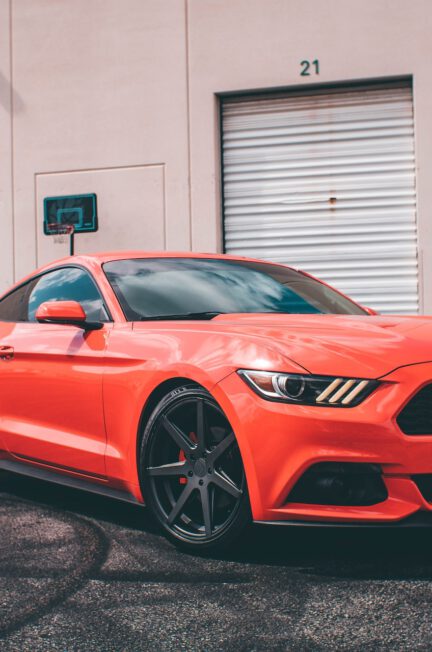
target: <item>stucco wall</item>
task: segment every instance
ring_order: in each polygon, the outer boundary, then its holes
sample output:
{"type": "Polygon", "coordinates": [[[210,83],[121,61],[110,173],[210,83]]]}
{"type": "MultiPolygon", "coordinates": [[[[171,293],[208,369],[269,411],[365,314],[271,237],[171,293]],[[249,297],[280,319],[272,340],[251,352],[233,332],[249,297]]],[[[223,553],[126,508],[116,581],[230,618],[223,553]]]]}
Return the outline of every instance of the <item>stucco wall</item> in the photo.
{"type": "MultiPolygon", "coordinates": [[[[77,238],[77,251],[125,248],[138,245],[144,248],[190,248],[189,209],[185,22],[184,3],[153,0],[18,0],[12,2],[12,77],[15,96],[13,108],[13,176],[14,196],[15,276],[20,277],[35,266],[64,253],[67,248],[57,247],[41,232],[43,196],[90,190],[98,193],[101,230],[97,234],[77,238]]],[[[7,0],[1,0],[2,11],[7,12],[7,0]]]]}
{"type": "Polygon", "coordinates": [[[430,61],[432,6],[430,0],[259,0],[21,0],[0,0],[0,216],[2,228],[0,243],[0,290],[35,266],[66,252],[41,234],[42,197],[48,194],[97,191],[99,203],[100,233],[77,238],[77,251],[133,247],[212,251],[221,249],[220,155],[217,93],[222,92],[413,75],[414,84],[421,289],[425,312],[432,312],[432,190],[431,177],[432,131],[429,125],[432,108],[430,61]],[[320,76],[300,77],[300,60],[319,58],[320,76]]]}

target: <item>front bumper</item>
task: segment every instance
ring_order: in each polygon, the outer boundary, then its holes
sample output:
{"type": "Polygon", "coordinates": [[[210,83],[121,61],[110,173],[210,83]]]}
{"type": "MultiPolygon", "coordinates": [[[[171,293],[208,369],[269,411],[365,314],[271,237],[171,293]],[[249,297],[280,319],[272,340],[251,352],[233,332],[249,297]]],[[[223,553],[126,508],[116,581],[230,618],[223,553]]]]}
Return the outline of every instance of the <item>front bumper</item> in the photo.
{"type": "Polygon", "coordinates": [[[216,387],[215,396],[225,411],[236,434],[245,467],[253,517],[255,521],[276,522],[313,522],[345,524],[378,523],[395,523],[419,512],[432,512],[432,504],[425,499],[412,478],[415,474],[432,474],[432,436],[408,436],[403,434],[396,423],[397,415],[410,398],[424,385],[432,382],[432,362],[403,367],[384,377],[378,389],[360,405],[354,408],[312,407],[269,402],[257,396],[236,373],[231,374],[216,387]],[[289,492],[297,481],[310,466],[320,462],[355,462],[381,465],[388,498],[379,504],[361,507],[288,503],[289,492]]]}

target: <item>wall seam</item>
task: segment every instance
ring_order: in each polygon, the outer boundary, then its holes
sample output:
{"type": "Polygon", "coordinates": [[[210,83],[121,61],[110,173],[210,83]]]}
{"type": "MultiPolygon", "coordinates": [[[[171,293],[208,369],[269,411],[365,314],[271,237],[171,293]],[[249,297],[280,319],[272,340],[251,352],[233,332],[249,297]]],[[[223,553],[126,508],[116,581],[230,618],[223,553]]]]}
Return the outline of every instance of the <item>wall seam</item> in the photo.
{"type": "Polygon", "coordinates": [[[106,166],[91,168],[76,168],[72,169],[52,170],[40,171],[35,173],[35,176],[61,175],[63,174],[65,175],[73,173],[87,172],[106,171],[125,170],[129,170],[147,168],[152,168],[165,167],[165,163],[152,163],[148,164],[134,164],[130,165],[110,166],[106,166]]]}
{"type": "Polygon", "coordinates": [[[37,208],[37,179],[38,175],[34,174],[33,180],[34,204],[35,214],[34,218],[35,238],[35,253],[36,267],[39,268],[39,236],[37,208]]]}
{"type": "Polygon", "coordinates": [[[189,0],[184,0],[185,14],[185,44],[186,66],[186,93],[187,115],[187,145],[188,167],[188,195],[189,217],[189,244],[190,250],[193,250],[193,238],[192,205],[192,193],[191,150],[191,124],[190,101],[190,66],[189,43],[189,0]]]}
{"type": "Polygon", "coordinates": [[[11,155],[10,159],[11,171],[11,206],[12,228],[11,232],[12,240],[12,271],[13,281],[16,282],[16,249],[15,220],[15,163],[14,140],[14,95],[13,72],[13,0],[9,0],[9,71],[10,93],[10,137],[11,155]]]}
{"type": "Polygon", "coordinates": [[[167,220],[166,209],[167,205],[166,182],[166,165],[162,165],[162,172],[163,194],[163,236],[164,250],[168,249],[167,248],[167,220]]]}

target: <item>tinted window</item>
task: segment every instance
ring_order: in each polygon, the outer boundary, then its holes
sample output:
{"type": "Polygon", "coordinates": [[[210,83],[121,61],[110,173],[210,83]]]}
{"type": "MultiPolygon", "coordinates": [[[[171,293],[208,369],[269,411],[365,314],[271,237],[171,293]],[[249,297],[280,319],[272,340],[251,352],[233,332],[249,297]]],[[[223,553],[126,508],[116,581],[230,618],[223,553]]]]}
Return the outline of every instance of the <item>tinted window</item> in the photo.
{"type": "Polygon", "coordinates": [[[30,294],[28,304],[27,321],[35,321],[35,315],[38,308],[42,303],[49,301],[64,301],[71,300],[79,302],[85,311],[89,321],[108,321],[108,316],[101,295],[90,275],[86,271],[76,268],[69,267],[57,270],[48,273],[38,278],[30,294]]]}
{"type": "Polygon", "coordinates": [[[112,261],[104,265],[104,271],[116,294],[128,320],[137,320],[145,318],[208,312],[225,313],[307,313],[366,314],[362,308],[321,283],[289,268],[271,264],[217,259],[169,258],[112,261]]]}
{"type": "Polygon", "coordinates": [[[0,321],[13,322],[27,321],[29,296],[36,282],[37,281],[33,280],[7,295],[0,303],[0,321]]]}

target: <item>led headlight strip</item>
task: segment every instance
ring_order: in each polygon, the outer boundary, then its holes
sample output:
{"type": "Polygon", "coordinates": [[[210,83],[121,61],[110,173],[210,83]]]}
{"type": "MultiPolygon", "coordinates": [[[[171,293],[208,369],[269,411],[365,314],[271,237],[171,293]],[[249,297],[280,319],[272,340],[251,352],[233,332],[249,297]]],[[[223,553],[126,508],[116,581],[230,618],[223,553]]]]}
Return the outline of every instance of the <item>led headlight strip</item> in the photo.
{"type": "Polygon", "coordinates": [[[328,376],[319,376],[247,370],[238,370],[239,374],[243,379],[258,395],[269,400],[308,405],[340,407],[353,407],[363,401],[380,384],[374,380],[328,376]]]}

